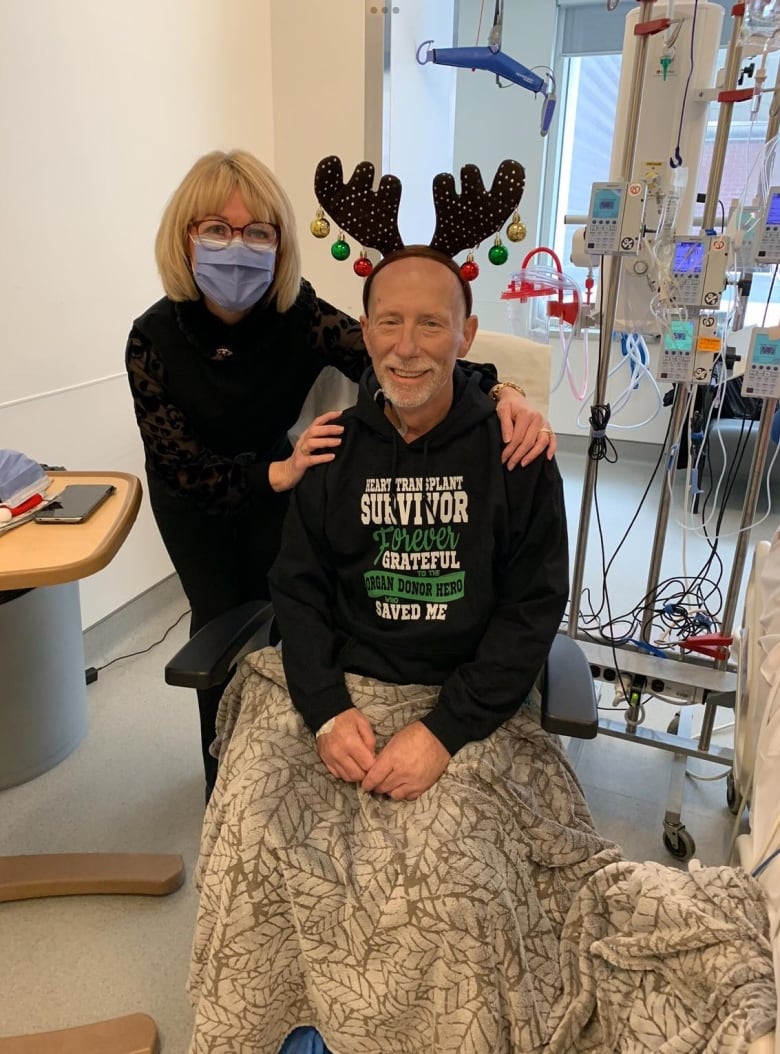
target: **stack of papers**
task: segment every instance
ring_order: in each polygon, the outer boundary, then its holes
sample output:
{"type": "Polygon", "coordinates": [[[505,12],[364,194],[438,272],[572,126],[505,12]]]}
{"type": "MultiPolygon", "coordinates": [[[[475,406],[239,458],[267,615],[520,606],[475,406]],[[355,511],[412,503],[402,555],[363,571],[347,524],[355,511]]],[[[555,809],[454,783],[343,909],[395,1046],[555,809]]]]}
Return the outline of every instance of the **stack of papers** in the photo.
{"type": "Polygon", "coordinates": [[[31,520],[43,509],[56,499],[52,498],[45,498],[33,508],[28,511],[12,517],[9,521],[0,521],[0,536],[9,531],[31,520]]]}
{"type": "Polygon", "coordinates": [[[44,496],[52,481],[40,464],[18,451],[4,449],[0,451],[0,534],[33,518],[45,505],[50,503],[52,499],[47,500],[44,496]]]}

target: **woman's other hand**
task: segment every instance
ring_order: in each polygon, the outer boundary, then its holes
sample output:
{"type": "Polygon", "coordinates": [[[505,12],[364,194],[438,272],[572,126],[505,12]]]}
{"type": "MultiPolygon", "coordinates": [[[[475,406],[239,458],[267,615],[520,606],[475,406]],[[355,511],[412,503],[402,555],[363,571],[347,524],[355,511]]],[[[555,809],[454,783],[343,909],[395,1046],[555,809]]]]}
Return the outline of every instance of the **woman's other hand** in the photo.
{"type": "Polygon", "coordinates": [[[335,458],[334,448],[340,445],[344,426],[334,423],[341,415],[341,411],[330,411],[319,416],[303,431],[295,444],[292,455],[284,461],[272,462],[269,467],[269,481],[273,490],[278,492],[292,489],[312,466],[329,462],[335,458]]]}
{"type": "Polygon", "coordinates": [[[525,467],[545,451],[548,461],[554,456],[557,448],[556,436],[549,423],[542,413],[534,408],[519,392],[505,387],[498,395],[497,411],[501,425],[502,435],[505,445],[500,458],[510,471],[520,464],[525,467]]]}

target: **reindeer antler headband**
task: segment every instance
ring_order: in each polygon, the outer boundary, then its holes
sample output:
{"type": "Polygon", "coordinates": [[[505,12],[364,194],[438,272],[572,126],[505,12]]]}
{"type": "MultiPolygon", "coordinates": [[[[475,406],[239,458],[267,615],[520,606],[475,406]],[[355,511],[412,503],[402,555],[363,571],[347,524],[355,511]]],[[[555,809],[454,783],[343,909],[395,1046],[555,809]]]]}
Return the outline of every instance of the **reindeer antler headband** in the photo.
{"type": "MultiPolygon", "coordinates": [[[[508,254],[497,233],[506,219],[515,212],[508,234],[513,241],[512,227],[521,227],[516,211],[524,189],[525,175],[523,167],[515,160],[505,160],[499,166],[489,191],[485,189],[481,174],[477,166],[470,164],[461,168],[461,193],[456,192],[454,177],[448,173],[441,173],[433,178],[433,197],[436,215],[436,226],[430,246],[451,257],[466,249],[472,249],[487,237],[496,236],[496,243],[491,250],[491,262],[504,263],[508,254]]],[[[402,187],[400,180],[390,173],[381,177],[377,190],[373,189],[375,170],[371,162],[365,161],[358,164],[348,182],[344,181],[340,157],[331,156],[319,161],[314,178],[315,195],[321,207],[311,228],[316,237],[326,237],[329,227],[322,214],[323,209],[340,228],[360,242],[363,247],[374,248],[384,255],[405,246],[397,226],[402,187]]],[[[341,237],[332,248],[336,258],[346,259],[350,250],[341,237]],[[342,245],[346,251],[335,252],[342,245]]],[[[479,268],[471,261],[474,272],[470,277],[476,277],[479,268]]],[[[370,272],[370,262],[366,260],[366,273],[370,272]]]]}

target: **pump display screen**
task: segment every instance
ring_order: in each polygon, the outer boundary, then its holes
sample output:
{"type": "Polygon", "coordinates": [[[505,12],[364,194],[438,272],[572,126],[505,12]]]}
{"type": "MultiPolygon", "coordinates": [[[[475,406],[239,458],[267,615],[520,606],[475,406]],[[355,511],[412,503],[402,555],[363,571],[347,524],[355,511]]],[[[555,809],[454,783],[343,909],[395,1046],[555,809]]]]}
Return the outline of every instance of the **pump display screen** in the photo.
{"type": "Polygon", "coordinates": [[[766,224],[771,226],[780,225],[780,194],[773,194],[770,203],[767,215],[766,224]]]}
{"type": "Polygon", "coordinates": [[[697,274],[701,273],[704,254],[704,243],[697,241],[683,241],[676,244],[673,265],[673,272],[680,274],[697,274]]]}
{"type": "Polygon", "coordinates": [[[592,217],[597,219],[614,218],[618,215],[620,204],[620,195],[613,189],[604,189],[597,192],[594,196],[592,208],[592,217]]]}
{"type": "Polygon", "coordinates": [[[773,341],[766,338],[758,338],[755,345],[753,355],[754,362],[759,365],[780,365],[780,340],[773,341]]]}
{"type": "Polygon", "coordinates": [[[688,353],[692,352],[693,346],[693,323],[690,321],[679,321],[674,323],[664,335],[664,342],[665,350],[672,352],[688,353]]]}

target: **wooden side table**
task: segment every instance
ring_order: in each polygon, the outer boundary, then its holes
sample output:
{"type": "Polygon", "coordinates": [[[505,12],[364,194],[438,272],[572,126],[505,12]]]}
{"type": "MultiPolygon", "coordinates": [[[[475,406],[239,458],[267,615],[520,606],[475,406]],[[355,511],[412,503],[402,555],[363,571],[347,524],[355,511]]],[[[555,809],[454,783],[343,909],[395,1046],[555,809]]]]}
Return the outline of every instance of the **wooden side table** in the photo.
{"type": "Polygon", "coordinates": [[[3,672],[0,690],[0,789],[22,783],[52,768],[76,747],[87,731],[87,704],[78,581],[104,568],[120,548],[136,519],[141,499],[141,486],[138,478],[122,473],[52,473],[56,494],[70,483],[112,483],[117,491],[83,524],[44,525],[30,521],[0,536],[0,668],[3,672]]]}
{"type": "MultiPolygon", "coordinates": [[[[24,782],[52,768],[75,748],[86,733],[87,707],[78,581],[104,568],[119,550],[136,519],[141,499],[141,483],[136,477],[125,473],[51,472],[55,494],[71,483],[113,484],[117,490],[84,524],[42,525],[31,521],[0,536],[0,789],[24,782]]],[[[0,857],[0,902],[40,897],[98,893],[164,895],[176,890],[183,882],[183,861],[179,855],[143,854],[64,853],[0,857]]],[[[0,1038],[0,1054],[63,1054],[66,1050],[99,1051],[109,1054],[151,1054],[157,1047],[156,1027],[150,1017],[135,1015],[52,1033],[0,1038]]]]}

